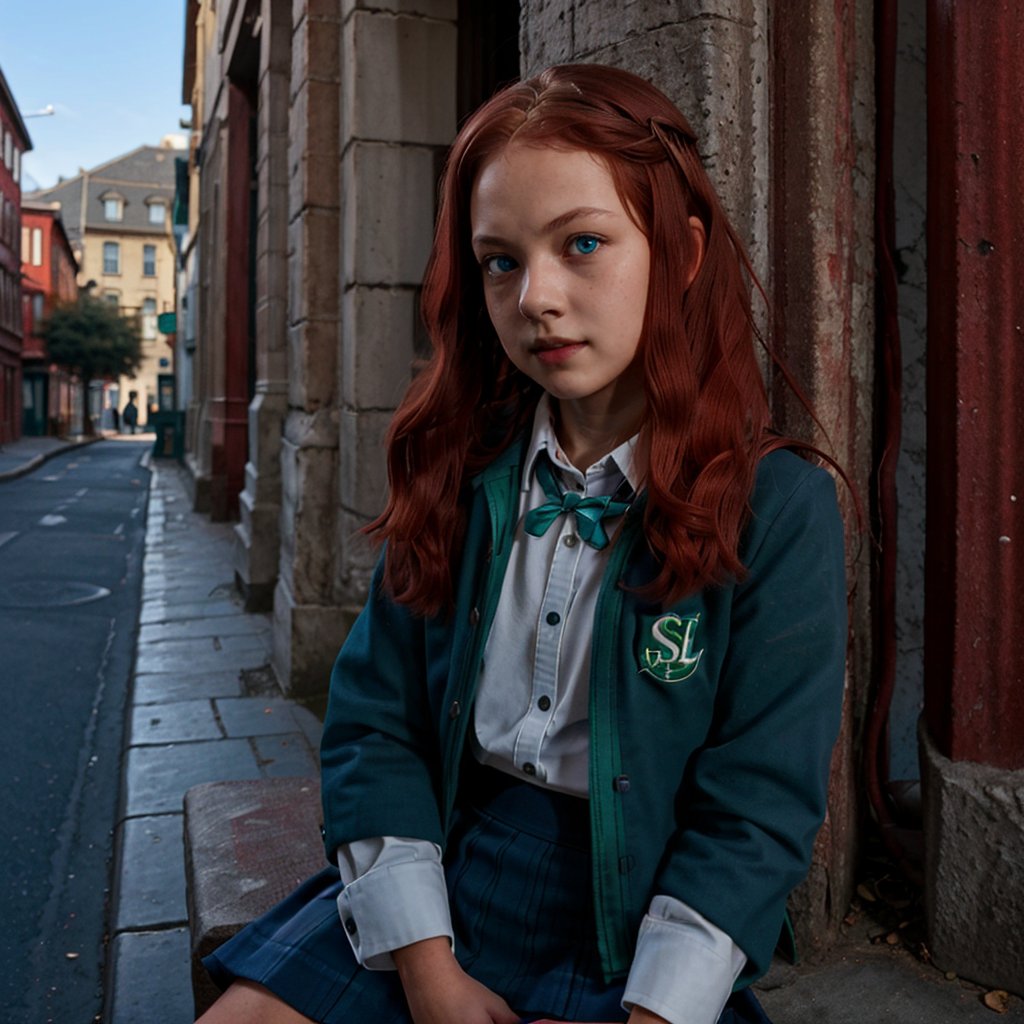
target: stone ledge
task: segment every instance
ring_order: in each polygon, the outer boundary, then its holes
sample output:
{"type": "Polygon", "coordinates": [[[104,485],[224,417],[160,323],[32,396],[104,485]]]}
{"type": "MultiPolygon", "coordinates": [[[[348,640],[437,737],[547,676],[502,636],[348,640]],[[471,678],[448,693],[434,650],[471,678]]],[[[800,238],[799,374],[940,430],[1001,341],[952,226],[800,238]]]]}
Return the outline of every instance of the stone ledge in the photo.
{"type": "Polygon", "coordinates": [[[925,847],[927,852],[925,893],[930,952],[935,964],[980,984],[1024,994],[1024,851],[1024,770],[1010,771],[976,763],[946,759],[935,747],[922,721],[918,732],[924,800],[925,847]]]}
{"type": "Polygon", "coordinates": [[[315,776],[206,783],[189,789],[184,800],[184,839],[193,990],[197,1017],[220,995],[201,964],[201,959],[287,895],[302,881],[326,865],[320,830],[321,813],[319,781],[315,776]]]}

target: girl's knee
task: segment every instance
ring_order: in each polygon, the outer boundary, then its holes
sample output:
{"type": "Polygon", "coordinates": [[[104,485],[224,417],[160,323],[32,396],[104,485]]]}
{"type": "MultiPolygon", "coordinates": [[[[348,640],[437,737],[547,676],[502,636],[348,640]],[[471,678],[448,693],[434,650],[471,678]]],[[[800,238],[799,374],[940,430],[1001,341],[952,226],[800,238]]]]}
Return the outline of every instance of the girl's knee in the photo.
{"type": "Polygon", "coordinates": [[[249,980],[239,979],[233,983],[214,1004],[197,1020],[196,1024],[237,1024],[241,1021],[251,1024],[312,1024],[309,1019],[296,1011],[265,987],[249,980]]]}

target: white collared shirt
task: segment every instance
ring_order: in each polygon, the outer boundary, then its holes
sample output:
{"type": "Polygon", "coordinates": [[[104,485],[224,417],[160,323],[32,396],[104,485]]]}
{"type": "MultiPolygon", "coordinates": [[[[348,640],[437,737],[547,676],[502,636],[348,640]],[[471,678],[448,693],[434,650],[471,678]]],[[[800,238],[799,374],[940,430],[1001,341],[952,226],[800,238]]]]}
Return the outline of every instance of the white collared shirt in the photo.
{"type": "MultiPolygon", "coordinates": [[[[485,650],[470,739],[472,751],[480,762],[562,792],[585,797],[588,791],[590,642],[597,597],[611,545],[599,551],[579,539],[573,514],[561,515],[540,538],[524,533],[524,514],[549,500],[534,470],[538,458],[550,458],[562,488],[574,488],[581,496],[626,498],[639,489],[644,473],[636,464],[636,436],[625,442],[583,472],[574,467],[560,450],[546,394],[538,404],[524,468],[516,533],[493,624],[485,650]]],[[[393,969],[392,950],[431,936],[453,936],[440,850],[429,842],[393,836],[347,843],[337,851],[344,888],[337,902],[357,959],[370,969],[393,969]]],[[[656,895],[642,924],[623,1002],[626,1009],[638,1004],[676,1024],[715,1024],[747,959],[729,936],[679,899],[656,895]]],[[[608,536],[613,538],[621,518],[604,519],[608,536]]]]}

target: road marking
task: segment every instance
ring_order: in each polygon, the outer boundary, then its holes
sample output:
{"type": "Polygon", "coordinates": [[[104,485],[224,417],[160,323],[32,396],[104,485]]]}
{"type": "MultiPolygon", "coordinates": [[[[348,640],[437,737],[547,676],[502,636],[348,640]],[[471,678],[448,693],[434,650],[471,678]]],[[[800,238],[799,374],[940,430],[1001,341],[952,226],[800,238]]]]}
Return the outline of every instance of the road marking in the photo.
{"type": "Polygon", "coordinates": [[[88,492],[88,488],[82,488],[75,493],[75,498],[79,499],[85,496],[88,492]]]}
{"type": "Polygon", "coordinates": [[[45,526],[56,526],[68,522],[65,516],[48,514],[40,519],[38,525],[45,526]]]}
{"type": "Polygon", "coordinates": [[[124,530],[124,523],[120,523],[114,530],[114,535],[121,535],[124,530]]]}
{"type": "Polygon", "coordinates": [[[0,533],[0,547],[16,537],[19,534],[16,532],[7,532],[3,533],[0,533]]]}

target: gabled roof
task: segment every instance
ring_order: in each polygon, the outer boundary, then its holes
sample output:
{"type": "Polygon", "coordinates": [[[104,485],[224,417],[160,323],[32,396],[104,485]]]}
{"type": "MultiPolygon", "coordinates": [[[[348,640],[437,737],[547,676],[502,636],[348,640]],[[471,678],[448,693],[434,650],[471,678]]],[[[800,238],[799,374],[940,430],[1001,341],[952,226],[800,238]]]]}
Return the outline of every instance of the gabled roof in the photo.
{"type": "Polygon", "coordinates": [[[93,229],[113,232],[166,234],[170,228],[149,224],[149,206],[156,201],[164,202],[169,211],[173,203],[175,188],[175,158],[180,151],[169,147],[143,146],[65,180],[50,188],[28,193],[24,198],[38,202],[60,202],[68,237],[79,240],[85,230],[93,229]],[[105,217],[103,197],[114,195],[123,199],[123,220],[109,222],[105,217]]]}

